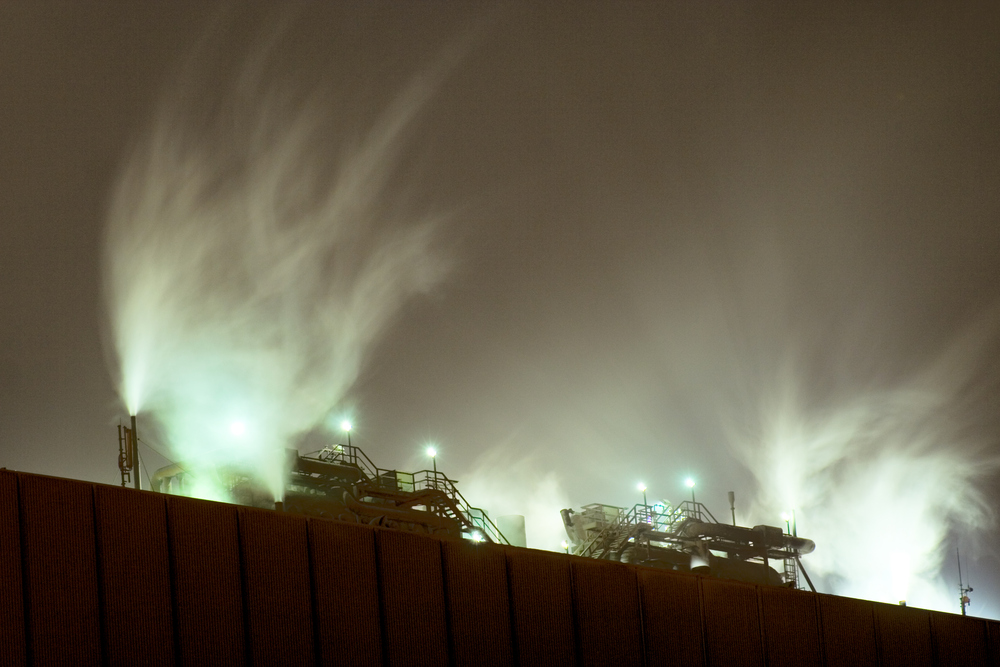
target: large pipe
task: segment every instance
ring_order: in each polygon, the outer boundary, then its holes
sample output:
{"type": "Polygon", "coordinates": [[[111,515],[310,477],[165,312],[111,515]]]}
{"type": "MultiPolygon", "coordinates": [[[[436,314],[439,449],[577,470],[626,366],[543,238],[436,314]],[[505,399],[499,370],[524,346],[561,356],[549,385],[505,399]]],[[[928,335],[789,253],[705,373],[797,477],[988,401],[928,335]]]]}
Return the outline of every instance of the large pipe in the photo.
{"type": "MultiPolygon", "coordinates": [[[[762,531],[762,527],[753,528],[692,521],[685,524],[681,531],[684,536],[693,538],[702,537],[715,537],[730,540],[735,542],[754,543],[760,542],[762,534],[766,536],[768,532],[762,531]]],[[[783,534],[780,528],[774,528],[773,536],[767,539],[767,546],[790,549],[800,554],[809,554],[815,549],[815,543],[811,540],[783,534]]]]}
{"type": "Polygon", "coordinates": [[[138,438],[135,415],[131,415],[131,426],[133,453],[134,488],[141,491],[140,468],[138,442],[138,438]]]}

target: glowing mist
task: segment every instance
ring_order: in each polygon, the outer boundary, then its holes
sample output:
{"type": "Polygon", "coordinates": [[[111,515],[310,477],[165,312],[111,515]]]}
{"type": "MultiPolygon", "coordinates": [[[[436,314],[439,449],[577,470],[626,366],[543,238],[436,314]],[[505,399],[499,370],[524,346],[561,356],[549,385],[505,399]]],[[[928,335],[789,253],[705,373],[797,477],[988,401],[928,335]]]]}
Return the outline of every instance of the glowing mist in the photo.
{"type": "Polygon", "coordinates": [[[431,92],[426,80],[416,79],[360,137],[345,137],[331,123],[321,94],[296,97],[262,81],[257,72],[245,72],[224,92],[187,89],[183,83],[167,97],[187,103],[164,103],[123,168],[110,207],[105,240],[105,286],[122,400],[130,413],[141,412],[159,422],[171,457],[190,465],[198,476],[196,494],[224,498],[212,470],[231,465],[249,470],[280,500],[283,486],[280,450],[299,434],[320,425],[356,379],[367,351],[408,299],[437,285],[449,266],[437,247],[439,220],[403,215],[389,185],[397,150],[408,126],[431,92]]]}
{"type": "Polygon", "coordinates": [[[736,450],[757,479],[759,490],[753,521],[778,525],[777,512],[795,509],[800,534],[816,541],[818,549],[804,561],[825,592],[892,603],[904,600],[912,606],[957,612],[956,582],[943,580],[941,572],[944,561],[955,553],[949,538],[985,526],[993,516],[976,484],[996,469],[996,460],[984,459],[984,444],[973,435],[971,401],[983,345],[995,329],[993,323],[981,322],[924,371],[891,387],[857,393],[850,400],[809,402],[790,362],[772,383],[775,388],[759,405],[759,421],[750,428],[732,432],[736,450]]]}

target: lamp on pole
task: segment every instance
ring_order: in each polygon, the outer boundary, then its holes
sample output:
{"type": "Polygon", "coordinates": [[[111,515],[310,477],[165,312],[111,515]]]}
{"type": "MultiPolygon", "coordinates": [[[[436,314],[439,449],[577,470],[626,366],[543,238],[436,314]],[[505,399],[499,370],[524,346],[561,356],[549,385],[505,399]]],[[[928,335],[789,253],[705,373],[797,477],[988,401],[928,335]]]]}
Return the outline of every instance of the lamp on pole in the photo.
{"type": "Polygon", "coordinates": [[[691,490],[692,503],[696,503],[695,496],[695,482],[693,478],[689,477],[685,481],[686,486],[688,486],[691,490]]]}
{"type": "Polygon", "coordinates": [[[345,420],[341,422],[341,429],[347,434],[348,446],[351,447],[351,436],[350,436],[352,429],[352,425],[349,420],[345,420]]]}
{"type": "Polygon", "coordinates": [[[428,446],[426,450],[426,454],[432,459],[433,470],[435,477],[437,476],[436,459],[437,449],[433,446],[428,446]]]}
{"type": "Polygon", "coordinates": [[[786,534],[791,535],[791,527],[790,525],[791,519],[790,515],[786,512],[782,512],[781,516],[782,520],[784,520],[786,524],[786,534]]]}
{"type": "Polygon", "coordinates": [[[643,497],[643,505],[648,506],[646,493],[647,489],[646,485],[644,483],[640,482],[637,487],[640,492],[641,490],[643,497]]]}

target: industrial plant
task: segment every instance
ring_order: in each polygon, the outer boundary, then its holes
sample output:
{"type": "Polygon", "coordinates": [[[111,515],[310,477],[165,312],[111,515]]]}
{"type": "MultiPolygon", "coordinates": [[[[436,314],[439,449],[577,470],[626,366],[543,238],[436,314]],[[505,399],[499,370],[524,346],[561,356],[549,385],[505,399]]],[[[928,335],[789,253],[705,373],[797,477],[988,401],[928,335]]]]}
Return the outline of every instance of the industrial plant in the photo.
{"type": "Polygon", "coordinates": [[[743,527],[720,522],[695,498],[676,505],[643,502],[628,509],[597,504],[563,512],[567,554],[523,548],[523,523],[495,521],[465,501],[453,481],[436,469],[411,473],[379,468],[352,443],[331,445],[307,456],[287,451],[285,497],[277,502],[244,471],[217,470],[237,504],[185,497],[195,473],[175,464],[152,474],[152,490],[141,490],[135,421],[119,430],[120,470],[125,488],[0,469],[0,663],[12,665],[74,664],[115,665],[602,665],[874,665],[996,665],[1000,650],[1000,622],[797,590],[799,572],[809,582],[800,558],[816,545],[796,535],[794,525],[743,527]]]}
{"type": "MultiPolygon", "coordinates": [[[[282,479],[286,480],[282,500],[277,500],[252,474],[233,465],[211,471],[222,480],[234,504],[431,535],[446,539],[466,539],[526,547],[524,517],[504,516],[494,521],[485,510],[471,506],[446,474],[438,470],[433,448],[430,452],[434,469],[410,472],[378,467],[364,451],[349,442],[350,426],[346,426],[348,444],[333,444],[304,456],[294,449],[284,449],[282,479]]],[[[816,591],[799,557],[816,549],[813,541],[798,536],[789,523],[786,532],[779,527],[762,525],[751,527],[736,526],[734,496],[731,492],[732,525],[720,523],[704,505],[693,498],[674,507],[664,502],[649,504],[645,501],[630,508],[594,503],[579,510],[564,509],[561,513],[568,540],[564,544],[567,552],[579,556],[796,589],[800,587],[800,571],[812,592],[816,591]]],[[[158,469],[150,478],[152,491],[189,496],[196,474],[180,463],[158,469]]],[[[136,422],[132,416],[131,427],[119,427],[119,466],[123,487],[133,480],[138,488],[136,422]]]]}

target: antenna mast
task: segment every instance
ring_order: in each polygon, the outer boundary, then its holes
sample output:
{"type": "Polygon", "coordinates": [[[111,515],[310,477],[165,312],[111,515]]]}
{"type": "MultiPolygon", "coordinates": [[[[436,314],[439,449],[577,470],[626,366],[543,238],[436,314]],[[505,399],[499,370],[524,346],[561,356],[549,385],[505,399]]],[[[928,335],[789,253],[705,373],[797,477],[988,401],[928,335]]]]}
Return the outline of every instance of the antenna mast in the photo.
{"type": "Polygon", "coordinates": [[[958,547],[956,547],[956,553],[958,564],[959,584],[961,613],[964,617],[966,614],[966,608],[970,601],[968,594],[974,590],[971,586],[964,586],[962,580],[960,555],[958,547]]]}

